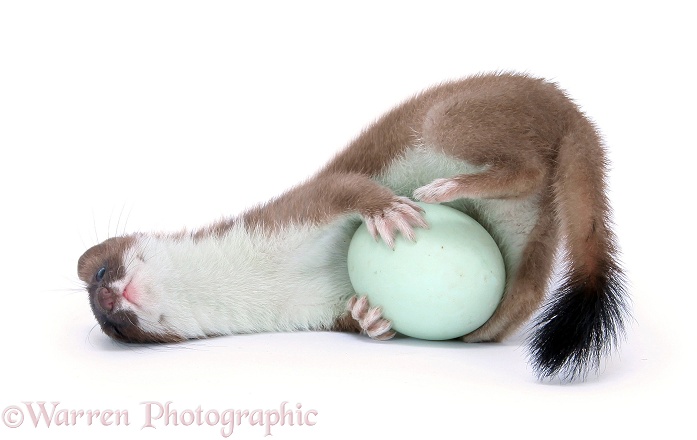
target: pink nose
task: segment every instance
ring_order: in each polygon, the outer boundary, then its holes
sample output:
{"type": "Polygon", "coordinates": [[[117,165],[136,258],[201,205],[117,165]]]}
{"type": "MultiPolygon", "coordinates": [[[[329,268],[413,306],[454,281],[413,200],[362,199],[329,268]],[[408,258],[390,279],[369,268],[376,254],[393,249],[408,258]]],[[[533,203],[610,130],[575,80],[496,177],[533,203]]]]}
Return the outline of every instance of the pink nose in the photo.
{"type": "Polygon", "coordinates": [[[97,298],[98,302],[102,309],[106,311],[110,311],[113,309],[115,301],[115,297],[112,291],[111,291],[105,287],[101,287],[97,292],[97,298]]]}

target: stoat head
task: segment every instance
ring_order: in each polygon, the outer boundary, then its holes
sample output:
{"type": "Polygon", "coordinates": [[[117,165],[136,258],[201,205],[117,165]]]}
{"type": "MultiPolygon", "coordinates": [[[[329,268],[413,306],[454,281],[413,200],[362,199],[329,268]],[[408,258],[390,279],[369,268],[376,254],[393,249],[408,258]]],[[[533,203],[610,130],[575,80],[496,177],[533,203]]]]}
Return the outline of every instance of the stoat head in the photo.
{"type": "Polygon", "coordinates": [[[98,322],[105,334],[119,341],[140,343],[153,342],[175,342],[186,338],[173,330],[166,323],[163,315],[158,310],[159,297],[157,290],[150,288],[151,283],[144,276],[148,271],[144,270],[145,260],[138,250],[139,236],[128,236],[111,238],[89,249],[78,260],[78,276],[86,284],[91,308],[98,322]]]}

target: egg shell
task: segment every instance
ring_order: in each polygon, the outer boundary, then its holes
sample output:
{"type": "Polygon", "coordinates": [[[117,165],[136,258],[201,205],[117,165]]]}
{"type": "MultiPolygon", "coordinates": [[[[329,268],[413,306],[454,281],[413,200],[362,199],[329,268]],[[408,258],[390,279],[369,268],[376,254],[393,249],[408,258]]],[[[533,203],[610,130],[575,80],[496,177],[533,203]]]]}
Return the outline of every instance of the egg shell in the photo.
{"type": "Polygon", "coordinates": [[[384,317],[392,321],[393,330],[418,339],[441,340],[457,338],[473,331],[482,325],[491,317],[502,297],[505,285],[505,266],[500,250],[488,232],[472,218],[453,208],[441,205],[419,203],[430,229],[415,228],[416,241],[412,242],[398,234],[393,250],[382,240],[374,240],[363,223],[352,237],[348,253],[348,269],[351,282],[358,296],[367,296],[371,306],[381,306],[384,317]]]}

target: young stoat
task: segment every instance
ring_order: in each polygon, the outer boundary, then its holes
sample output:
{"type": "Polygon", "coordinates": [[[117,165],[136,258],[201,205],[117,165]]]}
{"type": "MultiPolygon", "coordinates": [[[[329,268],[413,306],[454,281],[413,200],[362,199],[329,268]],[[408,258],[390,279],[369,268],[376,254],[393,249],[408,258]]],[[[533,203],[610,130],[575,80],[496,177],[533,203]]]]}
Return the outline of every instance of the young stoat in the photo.
{"type": "Polygon", "coordinates": [[[414,228],[427,227],[420,208],[411,199],[432,203],[446,203],[474,217],[491,232],[503,253],[507,271],[506,291],[494,315],[480,328],[462,338],[466,342],[499,341],[522,325],[543,304],[558,243],[564,239],[567,266],[563,284],[553,293],[536,320],[530,339],[531,361],[540,378],[559,375],[573,380],[597,369],[603,356],[615,346],[622,332],[627,300],[609,219],[609,208],[605,190],[606,157],[596,128],[558,87],[543,80],[516,74],[495,74],[470,77],[426,90],[384,115],[313,177],[276,198],[229,219],[196,231],[173,234],[136,234],[112,238],[87,250],[78,261],[78,275],[87,285],[91,307],[104,333],[117,340],[132,342],[169,342],[239,333],[308,330],[359,330],[376,339],[388,339],[395,334],[379,311],[357,296],[349,281],[346,262],[349,241],[362,219],[374,236],[392,247],[397,233],[413,239],[414,228]]]}

